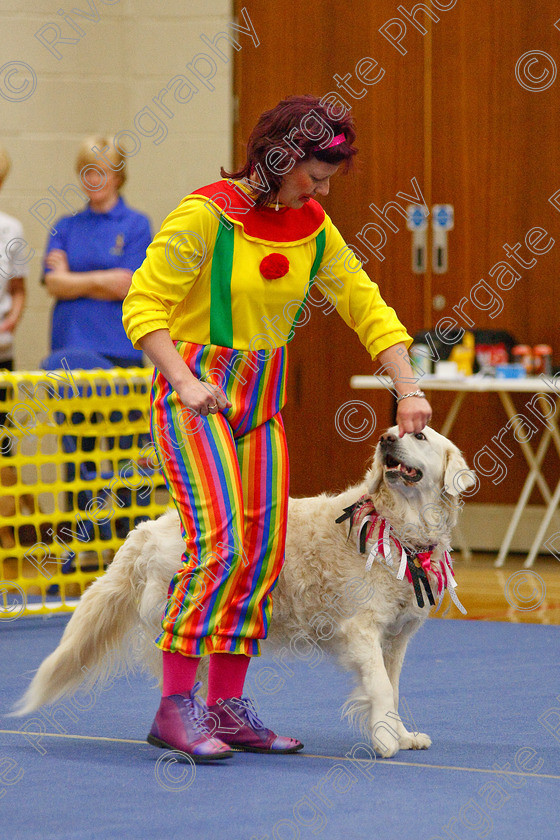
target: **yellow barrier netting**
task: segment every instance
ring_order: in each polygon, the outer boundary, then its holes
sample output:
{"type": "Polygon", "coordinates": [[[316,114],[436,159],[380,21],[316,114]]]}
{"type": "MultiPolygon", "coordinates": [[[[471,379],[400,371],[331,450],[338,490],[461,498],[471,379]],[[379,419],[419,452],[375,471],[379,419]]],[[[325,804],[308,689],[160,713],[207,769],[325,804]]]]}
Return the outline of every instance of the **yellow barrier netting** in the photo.
{"type": "Polygon", "coordinates": [[[10,621],[20,616],[72,611],[87,585],[102,573],[129,532],[139,521],[156,518],[170,502],[149,436],[149,394],[152,370],[139,368],[116,368],[109,370],[61,370],[49,372],[0,372],[0,556],[0,621],[10,621]]]}

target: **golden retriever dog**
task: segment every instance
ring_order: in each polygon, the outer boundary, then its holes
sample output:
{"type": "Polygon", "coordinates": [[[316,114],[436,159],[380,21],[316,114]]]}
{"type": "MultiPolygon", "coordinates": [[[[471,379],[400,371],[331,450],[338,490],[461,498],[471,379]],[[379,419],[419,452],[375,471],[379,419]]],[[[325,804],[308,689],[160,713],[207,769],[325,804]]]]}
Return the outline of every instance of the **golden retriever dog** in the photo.
{"type": "MultiPolygon", "coordinates": [[[[432,603],[440,604],[446,591],[459,606],[449,556],[451,533],[462,505],[461,494],[474,484],[475,478],[457,447],[431,428],[399,438],[397,426],[380,436],[372,463],[362,483],[339,494],[324,494],[309,498],[290,498],[285,564],[273,594],[273,614],[267,646],[286,646],[294,653],[311,644],[336,653],[342,666],[355,672],[357,684],[343,711],[357,724],[379,754],[388,758],[401,749],[426,749],[432,742],[427,734],[407,731],[399,715],[399,676],[409,640],[427,618],[432,603]]],[[[154,645],[170,580],[180,564],[183,547],[176,510],[170,510],[155,521],[141,523],[128,536],[105,574],[88,587],[68,624],[57,649],[44,660],[19,703],[16,714],[23,715],[78,691],[100,686],[114,672],[137,661],[161,681],[161,651],[154,645]]],[[[207,657],[203,658],[199,671],[204,679],[207,657]]]]}

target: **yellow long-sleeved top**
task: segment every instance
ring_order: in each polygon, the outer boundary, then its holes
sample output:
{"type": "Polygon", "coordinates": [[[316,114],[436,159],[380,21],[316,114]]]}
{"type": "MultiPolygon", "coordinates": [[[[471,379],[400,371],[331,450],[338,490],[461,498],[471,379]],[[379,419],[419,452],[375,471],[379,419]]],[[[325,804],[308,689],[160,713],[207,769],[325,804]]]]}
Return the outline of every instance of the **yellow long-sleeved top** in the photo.
{"type": "Polygon", "coordinates": [[[383,300],[376,284],[371,281],[321,206],[312,199],[300,209],[257,208],[240,186],[224,180],[189,195],[167,218],[148,249],[144,262],[133,276],[130,290],[123,304],[123,322],[126,332],[136,347],[143,336],[157,329],[168,328],[172,339],[202,344],[215,344],[241,350],[255,350],[283,346],[293,337],[295,324],[302,312],[312,279],[323,295],[333,304],[344,321],[354,329],[373,359],[383,350],[399,342],[409,345],[412,340],[393,311],[383,300]]]}

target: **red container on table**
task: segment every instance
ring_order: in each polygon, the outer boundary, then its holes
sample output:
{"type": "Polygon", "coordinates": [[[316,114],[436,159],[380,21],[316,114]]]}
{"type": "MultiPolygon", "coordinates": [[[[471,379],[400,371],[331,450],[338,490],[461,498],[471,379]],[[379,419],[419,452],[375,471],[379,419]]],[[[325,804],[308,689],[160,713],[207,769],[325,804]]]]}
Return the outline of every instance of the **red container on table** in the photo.
{"type": "Polygon", "coordinates": [[[523,365],[527,376],[533,375],[533,356],[531,347],[527,345],[517,345],[513,347],[511,352],[512,356],[512,361],[523,365]]]}
{"type": "Polygon", "coordinates": [[[539,375],[543,374],[547,375],[551,375],[552,371],[552,348],[548,345],[540,344],[533,347],[533,369],[534,375],[539,375]]]}

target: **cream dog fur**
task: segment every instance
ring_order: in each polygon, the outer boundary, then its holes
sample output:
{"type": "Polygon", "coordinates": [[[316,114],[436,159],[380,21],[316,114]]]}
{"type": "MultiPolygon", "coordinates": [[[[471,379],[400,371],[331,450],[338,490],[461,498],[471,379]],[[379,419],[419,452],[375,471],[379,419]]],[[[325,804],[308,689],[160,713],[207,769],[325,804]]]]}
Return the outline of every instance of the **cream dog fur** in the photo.
{"type": "MultiPolygon", "coordinates": [[[[427,734],[407,731],[399,716],[399,676],[409,640],[429,615],[429,605],[420,608],[411,581],[397,578],[402,553],[393,539],[389,558],[375,555],[383,522],[390,524],[394,536],[413,552],[432,549],[428,577],[434,596],[438,585],[436,572],[442,569],[463,493],[476,481],[456,446],[432,429],[399,438],[397,426],[382,434],[364,482],[337,495],[325,494],[310,498],[290,498],[285,565],[273,594],[273,615],[267,645],[287,645],[295,652],[300,644],[319,644],[323,650],[336,652],[343,667],[354,671],[358,683],[343,712],[361,728],[379,754],[389,758],[400,749],[425,749],[432,743],[427,734]],[[371,509],[371,501],[379,517],[365,524],[367,538],[363,553],[358,550],[356,525],[371,509]],[[335,521],[361,498],[365,506],[355,510],[352,519],[335,521]]],[[[161,681],[161,653],[154,645],[170,579],[178,567],[184,549],[177,514],[173,508],[157,520],[140,524],[127,538],[106,573],[85,592],[56,650],[44,660],[16,709],[19,716],[81,690],[102,685],[112,673],[138,662],[161,681]]],[[[207,657],[203,658],[199,671],[204,678],[207,657]]]]}

